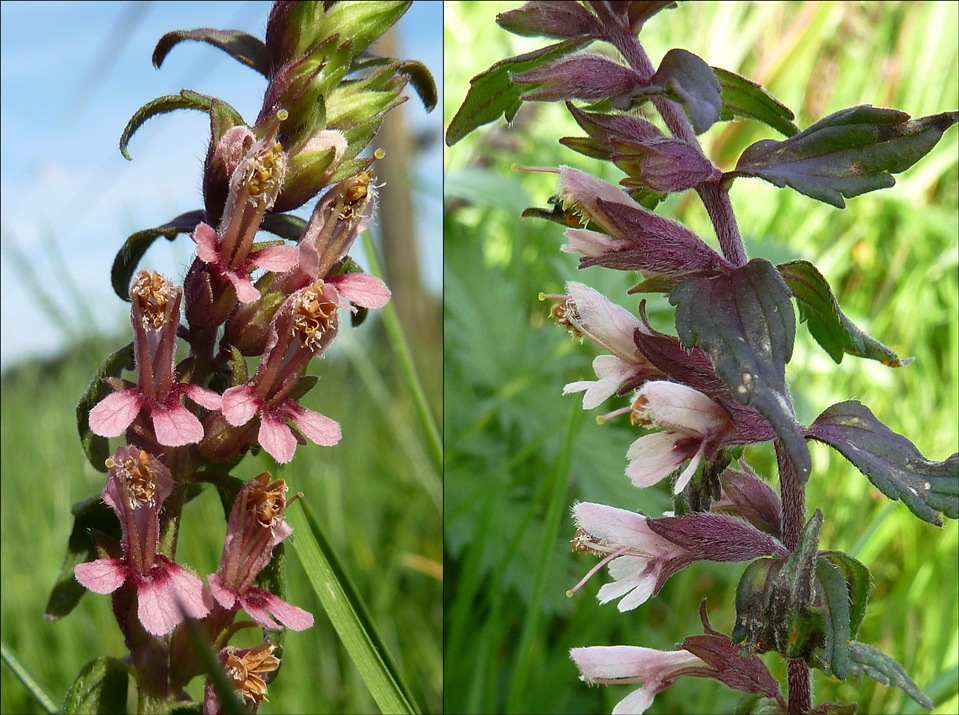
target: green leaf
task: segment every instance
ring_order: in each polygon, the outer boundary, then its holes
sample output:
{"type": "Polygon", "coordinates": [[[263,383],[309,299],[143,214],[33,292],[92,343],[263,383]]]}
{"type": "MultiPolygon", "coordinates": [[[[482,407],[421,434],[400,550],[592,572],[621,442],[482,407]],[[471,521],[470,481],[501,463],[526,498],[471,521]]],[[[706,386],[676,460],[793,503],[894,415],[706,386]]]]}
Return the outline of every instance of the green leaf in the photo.
{"type": "Polygon", "coordinates": [[[256,37],[241,31],[202,28],[188,31],[174,31],[164,34],[155,47],[152,60],[155,67],[159,68],[170,50],[176,45],[183,41],[189,40],[207,43],[222,50],[242,64],[253,69],[267,78],[269,69],[269,58],[266,46],[263,41],[256,37]]]}
{"type": "Polygon", "coordinates": [[[292,541],[295,553],[300,560],[323,606],[347,651],[381,711],[400,714],[419,712],[375,628],[361,599],[305,501],[300,498],[301,509],[289,509],[286,513],[287,521],[294,530],[292,541]]]}
{"type": "Polygon", "coordinates": [[[687,350],[699,344],[711,359],[717,375],[741,404],[752,406],[767,420],[783,443],[801,481],[807,480],[811,467],[809,452],[791,407],[785,383],[785,365],[791,357],[795,334],[795,318],[788,286],[773,265],[763,259],[753,259],[747,265],[719,276],[694,278],[681,283],[670,294],[669,302],[677,307],[675,320],[678,336],[687,350]]]}
{"type": "Polygon", "coordinates": [[[8,646],[5,641],[0,640],[0,655],[4,664],[8,666],[13,674],[33,697],[44,711],[50,715],[57,713],[56,705],[17,656],[8,646]]]}
{"type": "Polygon", "coordinates": [[[158,227],[139,231],[129,236],[115,258],[111,270],[111,283],[116,294],[122,299],[129,302],[130,283],[141,259],[152,244],[161,236],[172,242],[179,234],[192,232],[204,217],[204,211],[199,209],[185,213],[158,227]]]}
{"type": "Polygon", "coordinates": [[[326,37],[337,33],[343,38],[349,38],[350,42],[348,48],[352,55],[356,56],[381,36],[402,17],[412,3],[408,1],[371,1],[361,2],[338,2],[327,7],[325,15],[317,29],[326,37]]]}
{"type": "Polygon", "coordinates": [[[819,558],[816,564],[816,579],[825,610],[825,630],[824,657],[832,673],[841,680],[845,679],[849,671],[849,644],[851,633],[849,593],[843,575],[827,559],[819,558]]]}
{"type": "Polygon", "coordinates": [[[845,580],[850,604],[850,638],[855,638],[864,618],[869,595],[872,587],[870,573],[866,566],[846,553],[835,551],[822,551],[819,555],[839,570],[845,580]]]}
{"type": "Polygon", "coordinates": [[[102,500],[99,494],[74,504],[71,510],[74,520],[63,561],[59,574],[46,604],[44,618],[49,621],[55,621],[69,614],[88,591],[74,578],[74,569],[76,565],[94,560],[98,556],[90,531],[101,532],[119,541],[121,537],[120,525],[115,513],[102,500]]]}
{"type": "Polygon", "coordinates": [[[267,214],[264,219],[261,225],[261,229],[290,240],[298,241],[307,223],[303,218],[291,214],[281,213],[279,214],[267,214]]]}
{"type": "Polygon", "coordinates": [[[478,127],[496,120],[502,114],[508,122],[512,121],[521,103],[520,88],[512,83],[510,74],[528,71],[574,52],[591,43],[591,38],[577,37],[498,62],[484,72],[474,77],[470,82],[470,88],[464,101],[447,128],[446,140],[447,146],[452,146],[478,127]]]}
{"type": "Polygon", "coordinates": [[[789,138],[798,133],[799,129],[792,121],[795,117],[791,110],[776,99],[762,86],[733,72],[717,67],[711,67],[722,88],[722,105],[721,120],[729,120],[736,116],[756,120],[766,124],[789,138]]]}
{"type": "Polygon", "coordinates": [[[119,377],[123,370],[134,368],[135,364],[132,341],[106,358],[93,378],[86,391],[79,401],[76,408],[77,427],[82,446],[89,462],[98,471],[106,473],[105,461],[110,456],[108,438],[95,435],[89,428],[89,411],[110,392],[110,388],[102,380],[107,377],[119,377]]]}
{"type": "Polygon", "coordinates": [[[959,518],[959,453],[955,453],[942,462],[933,462],[925,458],[911,441],[887,428],[867,407],[856,401],[846,401],[827,408],[807,429],[806,437],[829,444],[853,464],[888,498],[902,501],[918,518],[938,526],[942,525],[941,513],[953,519],[959,518]]]}
{"type": "Polygon", "coordinates": [[[926,696],[906,673],[900,664],[888,655],[869,645],[853,640],[850,644],[850,659],[851,663],[850,674],[859,680],[868,677],[884,685],[897,687],[905,692],[914,700],[925,708],[931,710],[935,704],[926,696]]]}
{"type": "Polygon", "coordinates": [[[410,60],[401,60],[396,66],[396,72],[407,75],[414,90],[420,98],[425,110],[430,113],[435,107],[438,101],[438,91],[434,78],[426,66],[419,62],[410,60]]]}
{"type": "Polygon", "coordinates": [[[879,361],[887,366],[900,367],[912,362],[913,358],[901,359],[895,352],[864,333],[844,315],[828,283],[813,264],[803,259],[778,265],[778,269],[798,302],[801,320],[806,322],[810,333],[837,364],[841,362],[845,353],[879,361]]]}
{"type": "Polygon", "coordinates": [[[944,132],[959,120],[959,112],[953,111],[910,121],[908,113],[862,105],[839,111],[820,120],[802,132],[784,141],[762,140],[748,147],[740,157],[736,170],[726,176],[744,176],[761,178],[778,187],[788,186],[809,197],[840,208],[846,207],[843,199],[895,185],[892,174],[904,171],[917,162],[936,145],[944,132]]]}
{"type": "Polygon", "coordinates": [[[68,690],[60,710],[64,715],[83,714],[121,715],[127,712],[127,694],[129,673],[126,666],[119,659],[110,657],[99,657],[86,664],[68,690]]]}
{"type": "Polygon", "coordinates": [[[193,91],[184,89],[177,95],[168,95],[160,97],[144,105],[134,113],[121,134],[120,143],[120,150],[125,159],[132,160],[127,149],[129,141],[137,130],[149,119],[160,114],[166,113],[180,109],[193,109],[210,113],[212,118],[222,124],[222,119],[227,118],[229,124],[233,126],[244,124],[242,117],[238,112],[225,102],[193,91]]]}

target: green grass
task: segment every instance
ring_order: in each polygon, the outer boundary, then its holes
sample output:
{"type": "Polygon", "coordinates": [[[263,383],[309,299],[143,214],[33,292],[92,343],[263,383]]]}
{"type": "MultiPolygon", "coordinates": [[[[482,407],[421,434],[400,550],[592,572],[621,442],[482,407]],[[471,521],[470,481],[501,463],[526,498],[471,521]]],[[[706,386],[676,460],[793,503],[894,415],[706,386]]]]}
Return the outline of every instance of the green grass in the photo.
{"type": "MultiPolygon", "coordinates": [[[[246,479],[268,469],[304,494],[369,610],[374,623],[423,712],[439,712],[442,689],[440,527],[440,480],[416,421],[413,402],[394,368],[396,358],[375,317],[358,330],[344,329],[330,355],[310,368],[323,379],[304,403],[340,421],[345,438],[335,447],[300,446],[292,464],[280,470],[264,455],[244,460],[232,473],[246,479]]],[[[4,374],[2,385],[2,599],[2,637],[57,704],[84,663],[100,655],[124,656],[126,651],[112,615],[109,598],[87,593],[74,612],[58,623],[43,621],[45,600],[58,572],[71,523],[70,505],[102,490],[103,476],[85,464],[76,432],[74,405],[102,357],[125,339],[76,348],[55,363],[28,363],[4,374]]],[[[281,672],[260,712],[373,712],[377,707],[338,639],[292,549],[287,549],[289,600],[315,614],[315,627],[303,632],[288,632],[281,672]]],[[[225,521],[216,495],[209,491],[186,505],[178,557],[203,575],[214,572],[221,552],[225,521]]],[[[14,713],[42,712],[7,668],[3,666],[0,711],[14,713]]],[[[255,633],[245,633],[233,642],[249,646],[255,633]]],[[[203,693],[199,678],[188,689],[196,698],[203,693]]]]}
{"type": "MultiPolygon", "coordinates": [[[[573,522],[555,502],[595,501],[656,515],[671,507],[666,487],[636,491],[623,475],[626,449],[636,434],[623,424],[596,425],[575,397],[561,397],[562,384],[591,376],[592,348],[572,341],[549,321],[537,294],[562,292],[566,280],[587,282],[630,309],[639,302],[625,294],[637,276],[595,268],[578,272],[575,257],[559,253],[561,227],[518,216],[526,206],[543,206],[556,187],[551,176],[510,171],[511,164],[576,166],[617,182],[619,172],[558,146],[557,138],[583,134],[557,106],[524,105],[509,130],[502,121],[484,128],[447,151],[445,231],[445,560],[448,584],[444,593],[447,712],[609,712],[629,688],[588,688],[580,682],[567,650],[572,646],[626,644],[669,649],[688,635],[701,632],[696,607],[706,597],[713,626],[729,633],[740,566],[697,564],[672,577],[658,596],[625,616],[595,601],[595,591],[609,577],[603,572],[571,600],[563,595],[596,561],[569,553],[573,522]]],[[[800,418],[808,423],[829,404],[858,398],[931,459],[943,459],[956,450],[959,431],[959,132],[953,127],[934,151],[887,190],[852,199],[843,212],[755,180],[739,180],[731,195],[749,254],[778,261],[801,257],[814,261],[832,285],[845,311],[860,327],[915,363],[897,370],[847,356],[837,367],[800,326],[788,375],[800,418]]],[[[959,7],[954,3],[684,3],[651,19],[643,38],[655,63],[670,47],[685,47],[714,64],[758,80],[795,111],[800,128],[841,107],[867,103],[894,107],[919,117],[959,106],[959,7]]],[[[901,503],[887,501],[851,465],[826,447],[813,445],[814,472],[807,493],[809,510],[825,511],[821,547],[847,551],[867,565],[875,579],[872,600],[858,638],[891,654],[935,701],[937,714],[959,709],[956,680],[959,645],[959,527],[949,519],[942,530],[916,520],[901,503]]],[[[447,124],[465,95],[469,79],[500,59],[544,45],[546,40],[513,37],[493,24],[494,15],[518,3],[464,2],[447,8],[444,110],[447,124]]],[[[839,683],[816,673],[815,702],[859,702],[859,713],[921,712],[901,691],[868,681],[839,683]]],[[[648,712],[731,712],[739,697],[712,681],[683,679],[658,697],[648,712]]],[[[717,126],[704,135],[707,152],[726,170],[753,140],[775,137],[772,131],[743,122],[717,126]]],[[[713,233],[695,196],[672,198],[663,208],[712,242],[713,233]]],[[[662,330],[671,326],[671,310],[658,298],[649,303],[650,318],[662,330]]],[[[773,475],[771,449],[755,448],[748,456],[764,475],[773,475]]],[[[765,657],[777,678],[785,673],[779,658],[765,657]]]]}

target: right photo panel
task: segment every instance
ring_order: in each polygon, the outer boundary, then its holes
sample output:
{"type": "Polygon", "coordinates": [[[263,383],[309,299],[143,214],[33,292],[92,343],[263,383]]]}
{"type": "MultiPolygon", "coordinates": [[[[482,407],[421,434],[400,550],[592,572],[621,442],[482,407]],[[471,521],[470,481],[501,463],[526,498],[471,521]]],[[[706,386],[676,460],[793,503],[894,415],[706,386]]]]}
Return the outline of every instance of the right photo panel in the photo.
{"type": "Polygon", "coordinates": [[[445,2],[444,6],[444,711],[450,713],[950,713],[959,706],[959,241],[959,3],[635,2],[445,2]]]}

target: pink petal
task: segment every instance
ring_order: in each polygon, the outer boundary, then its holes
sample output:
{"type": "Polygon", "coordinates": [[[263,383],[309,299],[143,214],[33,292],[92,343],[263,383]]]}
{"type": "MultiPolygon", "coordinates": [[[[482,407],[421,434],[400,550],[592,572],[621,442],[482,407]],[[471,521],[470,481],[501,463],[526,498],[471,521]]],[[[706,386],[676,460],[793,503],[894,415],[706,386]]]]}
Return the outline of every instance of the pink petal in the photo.
{"type": "Polygon", "coordinates": [[[250,303],[260,298],[261,294],[255,287],[247,276],[243,276],[231,271],[225,271],[225,275],[235,287],[239,301],[242,303],[250,303]]]}
{"type": "Polygon", "coordinates": [[[218,574],[211,574],[207,579],[213,598],[225,609],[232,609],[237,599],[237,594],[233,591],[224,587],[218,574]]]}
{"type": "Polygon", "coordinates": [[[387,303],[391,294],[387,287],[379,278],[366,274],[355,273],[337,277],[332,279],[338,292],[344,297],[357,305],[369,308],[381,308],[387,303]]]}
{"type": "Polygon", "coordinates": [[[116,437],[123,433],[137,416],[142,406],[142,400],[138,388],[132,388],[109,395],[101,401],[90,411],[89,418],[90,429],[96,434],[103,437],[116,437]]]}
{"type": "Polygon", "coordinates": [[[324,446],[333,446],[341,440],[341,432],[339,424],[335,421],[321,414],[302,407],[291,401],[287,401],[284,406],[286,413],[306,436],[317,445],[324,446]]]}
{"type": "Polygon", "coordinates": [[[259,409],[258,400],[252,387],[248,385],[240,385],[227,389],[222,396],[222,412],[227,421],[234,427],[242,426],[251,420],[259,409]]]}
{"type": "Polygon", "coordinates": [[[160,406],[154,407],[150,413],[157,439],[161,445],[173,447],[182,446],[199,442],[203,439],[204,433],[203,427],[198,418],[182,405],[177,403],[168,408],[160,406]]]}
{"type": "Polygon", "coordinates": [[[252,262],[258,267],[269,271],[280,272],[286,271],[292,268],[297,262],[297,249],[291,246],[281,245],[264,248],[256,252],[251,255],[252,262]]]}
{"type": "Polygon", "coordinates": [[[112,593],[122,585],[128,576],[128,570],[121,559],[100,559],[96,561],[78,564],[74,570],[75,577],[79,583],[88,589],[97,593],[104,594],[112,593]]]}
{"type": "Polygon", "coordinates": [[[197,245],[197,253],[201,260],[208,264],[217,264],[221,262],[221,259],[217,249],[217,243],[218,239],[215,230],[210,226],[204,223],[199,223],[192,236],[197,245]]]}
{"type": "Polygon", "coordinates": [[[220,394],[197,385],[192,384],[188,384],[183,387],[183,392],[188,395],[193,402],[211,410],[219,410],[222,406],[222,398],[220,394]]]}
{"type": "Polygon", "coordinates": [[[291,430],[283,420],[271,415],[263,414],[261,418],[261,423],[258,435],[259,444],[278,462],[282,464],[291,461],[296,447],[296,440],[291,430]]]}
{"type": "Polygon", "coordinates": [[[145,629],[153,635],[164,635],[181,623],[184,617],[202,618],[210,611],[211,605],[204,596],[202,580],[164,557],[158,555],[157,562],[147,575],[140,576],[137,580],[138,606],[138,616],[145,629]]]}
{"type": "Polygon", "coordinates": [[[309,612],[288,603],[271,593],[255,587],[248,590],[240,599],[244,609],[259,623],[267,627],[278,628],[276,624],[266,613],[267,611],[285,626],[293,630],[304,630],[311,627],[314,621],[313,617],[309,612]],[[266,622],[273,623],[271,627],[266,622]]]}

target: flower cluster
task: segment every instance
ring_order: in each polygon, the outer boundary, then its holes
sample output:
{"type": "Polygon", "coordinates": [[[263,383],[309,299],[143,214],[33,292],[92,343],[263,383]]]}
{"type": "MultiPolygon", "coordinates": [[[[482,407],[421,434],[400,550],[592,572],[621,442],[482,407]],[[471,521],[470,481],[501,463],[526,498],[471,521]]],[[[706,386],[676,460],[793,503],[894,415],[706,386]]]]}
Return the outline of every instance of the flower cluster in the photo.
{"type": "MultiPolygon", "coordinates": [[[[306,369],[326,352],[339,332],[341,315],[385,306],[391,293],[380,279],[363,273],[348,255],[356,239],[374,220],[377,192],[372,163],[383,156],[361,157],[387,111],[401,102],[413,65],[383,58],[370,62],[366,47],[401,17],[409,3],[304,3],[281,0],[273,4],[264,42],[241,32],[202,30],[168,33],[153,54],[158,67],[172,47],[185,39],[211,43],[264,75],[268,82],[258,117],[249,125],[225,102],[188,91],[147,104],[131,119],[120,145],[124,155],[131,134],[151,115],[183,107],[184,98],[209,113],[211,136],[203,168],[203,208],[131,237],[131,241],[188,233],[197,248],[182,285],[136,266],[144,250],[122,251],[114,267],[114,285],[126,277],[131,305],[132,364],[116,355],[106,362],[79,411],[81,434],[92,464],[99,468],[95,455],[108,451],[107,438],[123,440],[106,462],[108,474],[101,498],[120,520],[119,540],[99,531],[93,534],[99,557],[76,565],[74,578],[90,591],[112,595],[114,611],[131,653],[141,711],[157,711],[181,700],[185,684],[204,671],[191,632],[203,633],[241,700],[254,712],[267,695],[267,675],[280,667],[275,638],[243,650],[228,644],[234,633],[245,628],[305,630],[313,625],[313,616],[268,590],[277,582],[275,551],[292,532],[285,520],[288,486],[267,472],[245,482],[228,474],[248,452],[263,450],[281,465],[293,459],[298,444],[336,445],[342,436],[338,422],[299,403],[316,382],[306,369]],[[219,567],[203,579],[175,557],[183,505],[203,485],[216,490],[229,511],[219,567]],[[319,195],[308,221],[287,213],[319,195]],[[263,230],[296,242],[256,241],[263,230]],[[135,383],[120,377],[124,367],[136,368],[135,383]]],[[[208,679],[202,710],[212,714],[224,709],[208,679]]],[[[417,69],[420,92],[432,81],[417,69]]]]}
{"type": "Polygon", "coordinates": [[[626,645],[574,648],[570,654],[586,683],[641,683],[612,712],[643,713],[657,694],[683,675],[716,679],[736,690],[756,695],[755,712],[785,712],[787,699],[757,653],[776,651],[787,661],[789,713],[844,711],[848,706],[811,704],[810,665],[842,678],[856,669],[886,683],[894,669],[898,685],[926,707],[933,706],[892,659],[854,640],[868,598],[868,569],[850,556],[817,548],[823,513],[806,518],[804,486],[813,472],[807,440],[823,441],[844,455],[886,495],[902,500],[920,518],[941,526],[941,514],[959,518],[959,454],[939,463],[925,459],[909,441],[887,429],[864,405],[850,401],[830,406],[809,426],[798,421],[785,377],[797,326],[794,298],[811,333],[838,363],[845,352],[898,368],[908,362],[855,327],[841,312],[825,278],[806,260],[775,265],[761,258],[748,259],[728,194],[738,177],[757,177],[842,209],[846,198],[893,185],[892,176],[916,163],[959,118],[959,111],[912,120],[903,112],[866,106],[836,112],[800,132],[792,112],[758,85],[680,49],[669,50],[655,68],[639,38],[645,23],[674,2],[556,3],[533,1],[496,17],[502,27],[521,36],[545,36],[559,43],[497,64],[477,77],[446,135],[449,144],[494,118],[507,77],[517,98],[503,113],[511,120],[520,102],[562,101],[587,137],[564,137],[563,144],[590,157],[609,161],[627,174],[617,187],[571,167],[522,169],[557,174],[559,183],[552,210],[533,209],[526,213],[566,225],[563,252],[580,255],[579,266],[638,272],[643,279],[629,293],[664,293],[675,310],[676,336],[652,329],[641,301],[635,314],[582,283],[569,282],[563,295],[541,295],[554,301],[550,314],[576,338],[591,340],[603,353],[592,361],[596,379],[569,382],[562,393],[583,393],[583,409],[592,410],[611,399],[629,400],[596,420],[602,423],[626,414],[642,431],[626,450],[626,477],[641,489],[670,479],[675,509],[659,518],[595,503],[575,504],[573,550],[602,557],[570,595],[607,564],[612,580],[597,591],[600,604],[617,601],[621,613],[637,608],[659,592],[671,575],[697,561],[750,562],[737,590],[735,627],[730,637],[712,630],[701,607],[704,635],[690,635],[672,652],[626,645]],[[737,116],[762,121],[786,136],[784,141],[763,140],[745,149],[734,171],[722,172],[705,154],[696,137],[714,124],[737,116]],[[719,251],[687,227],[654,211],[667,194],[696,192],[715,229],[719,251]],[[771,442],[775,445],[780,488],[778,497],[742,458],[744,447],[771,442]],[[579,51],[593,42],[609,43],[614,55],[579,51]],[[588,110],[572,100],[589,100],[588,110]]]}

